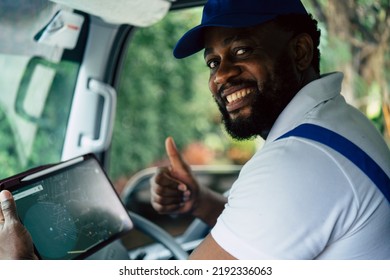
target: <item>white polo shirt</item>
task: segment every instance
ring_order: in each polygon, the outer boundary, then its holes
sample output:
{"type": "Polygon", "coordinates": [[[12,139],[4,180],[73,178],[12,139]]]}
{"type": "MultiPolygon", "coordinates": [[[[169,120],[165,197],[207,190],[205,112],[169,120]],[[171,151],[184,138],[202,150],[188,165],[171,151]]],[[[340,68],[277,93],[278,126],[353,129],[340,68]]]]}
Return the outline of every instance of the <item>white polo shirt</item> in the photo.
{"type": "Polygon", "coordinates": [[[274,141],[286,132],[303,123],[313,123],[329,129],[342,135],[360,147],[368,154],[390,175],[390,152],[381,135],[367,118],[352,106],[348,105],[340,94],[343,75],[339,73],[332,73],[308,84],[297,94],[281,114],[274,125],[264,145],[242,169],[230,192],[227,204],[211,233],[218,244],[237,259],[390,259],[390,204],[379,190],[362,171],[347,159],[327,146],[307,139],[292,137],[274,141]]]}

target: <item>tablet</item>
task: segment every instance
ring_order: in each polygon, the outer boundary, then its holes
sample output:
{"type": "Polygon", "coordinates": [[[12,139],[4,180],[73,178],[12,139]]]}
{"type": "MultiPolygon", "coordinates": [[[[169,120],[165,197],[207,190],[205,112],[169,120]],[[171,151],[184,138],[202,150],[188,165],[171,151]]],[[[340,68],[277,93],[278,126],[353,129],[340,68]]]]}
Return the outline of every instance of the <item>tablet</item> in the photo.
{"type": "Polygon", "coordinates": [[[113,186],[93,154],[90,154],[54,165],[33,169],[4,180],[0,184],[1,189],[7,189],[11,191],[15,200],[20,220],[31,234],[37,255],[42,259],[55,259],[59,260],[72,259],[82,259],[90,255],[132,229],[133,225],[127,212],[113,186]]]}

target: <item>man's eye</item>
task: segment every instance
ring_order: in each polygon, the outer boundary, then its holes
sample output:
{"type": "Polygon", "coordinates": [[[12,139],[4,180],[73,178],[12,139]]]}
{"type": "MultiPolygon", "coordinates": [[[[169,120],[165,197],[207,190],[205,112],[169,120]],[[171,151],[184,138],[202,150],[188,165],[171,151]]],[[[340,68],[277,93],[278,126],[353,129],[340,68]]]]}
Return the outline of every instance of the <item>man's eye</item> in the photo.
{"type": "Polygon", "coordinates": [[[208,62],[207,65],[210,69],[213,69],[217,67],[218,65],[218,61],[212,60],[208,62]]]}
{"type": "Polygon", "coordinates": [[[244,48],[240,48],[236,50],[235,53],[237,55],[242,55],[246,53],[247,51],[248,50],[244,48]]]}

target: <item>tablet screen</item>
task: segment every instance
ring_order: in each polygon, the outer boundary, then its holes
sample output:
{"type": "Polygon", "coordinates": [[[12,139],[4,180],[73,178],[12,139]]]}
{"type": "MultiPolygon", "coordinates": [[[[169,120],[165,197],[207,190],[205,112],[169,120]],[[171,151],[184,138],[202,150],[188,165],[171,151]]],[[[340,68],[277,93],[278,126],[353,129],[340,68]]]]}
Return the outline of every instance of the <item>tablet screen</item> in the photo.
{"type": "Polygon", "coordinates": [[[87,256],[132,228],[132,223],[122,203],[104,172],[94,157],[83,157],[81,161],[77,160],[71,164],[57,165],[53,167],[25,177],[22,181],[22,186],[12,191],[17,207],[19,217],[30,233],[39,256],[43,259],[79,259],[87,256]]]}

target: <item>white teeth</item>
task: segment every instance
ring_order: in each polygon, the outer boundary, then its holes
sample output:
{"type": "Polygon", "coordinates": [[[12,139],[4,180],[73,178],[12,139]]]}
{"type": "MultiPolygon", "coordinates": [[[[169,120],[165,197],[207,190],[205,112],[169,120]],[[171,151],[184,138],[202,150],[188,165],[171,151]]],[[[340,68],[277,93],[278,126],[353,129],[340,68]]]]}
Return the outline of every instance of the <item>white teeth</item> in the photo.
{"type": "Polygon", "coordinates": [[[238,91],[234,93],[227,96],[226,98],[229,104],[230,103],[231,103],[246,96],[251,93],[252,93],[252,90],[250,89],[243,89],[245,90],[238,91]]]}

